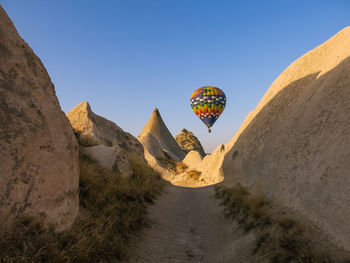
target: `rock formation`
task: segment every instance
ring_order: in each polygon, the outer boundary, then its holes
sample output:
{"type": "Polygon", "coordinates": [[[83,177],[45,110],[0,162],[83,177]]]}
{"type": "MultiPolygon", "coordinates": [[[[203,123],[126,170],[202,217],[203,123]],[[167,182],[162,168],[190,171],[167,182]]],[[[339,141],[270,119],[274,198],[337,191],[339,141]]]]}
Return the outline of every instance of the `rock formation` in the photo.
{"type": "Polygon", "coordinates": [[[215,172],[219,175],[223,173],[225,177],[224,184],[229,185],[240,183],[253,190],[257,188],[262,190],[265,195],[278,204],[286,207],[312,221],[322,229],[339,245],[350,251],[350,227],[348,223],[350,216],[350,161],[350,27],[347,27],[324,43],[295,61],[276,79],[257,106],[255,110],[249,114],[233,139],[225,147],[223,163],[215,172]]]}
{"type": "Polygon", "coordinates": [[[129,133],[124,131],[118,126],[113,122],[92,112],[91,108],[88,102],[82,102],[74,108],[69,112],[68,111],[67,116],[70,121],[73,128],[78,135],[80,143],[84,146],[92,146],[96,145],[103,144],[107,146],[119,145],[123,149],[130,152],[134,152],[142,157],[143,153],[143,147],[135,137],[129,133]]]}
{"type": "Polygon", "coordinates": [[[193,150],[199,152],[203,158],[205,155],[205,153],[203,148],[200,142],[196,136],[191,132],[183,128],[179,134],[175,136],[175,139],[178,144],[185,153],[188,153],[193,150]]]}
{"type": "Polygon", "coordinates": [[[157,108],[153,112],[149,120],[143,129],[138,137],[139,140],[144,147],[145,158],[150,166],[156,171],[160,173],[162,177],[166,180],[171,181],[174,179],[174,172],[171,166],[173,166],[175,161],[181,161],[185,157],[185,153],[178,145],[163,121],[157,108]]]}
{"type": "Polygon", "coordinates": [[[199,172],[200,170],[201,174],[200,180],[206,184],[206,185],[215,184],[221,182],[224,178],[221,172],[221,166],[223,161],[225,149],[225,145],[219,145],[212,153],[205,156],[202,161],[200,165],[199,172]]]}
{"type": "MultiPolygon", "coordinates": [[[[150,140],[148,134],[152,135],[153,137],[164,152],[166,152],[173,160],[178,161],[182,160],[186,155],[184,151],[178,145],[163,121],[157,108],[153,112],[151,117],[143,129],[138,137],[140,141],[145,142],[142,144],[147,144],[144,139],[150,140]]],[[[152,151],[154,149],[148,149],[152,151]]]]}
{"type": "Polygon", "coordinates": [[[183,161],[184,164],[189,167],[195,169],[200,169],[201,161],[202,163],[202,158],[201,154],[197,151],[191,150],[186,156],[183,161]]]}
{"type": "Polygon", "coordinates": [[[121,176],[130,176],[132,173],[132,169],[129,157],[130,153],[136,155],[144,160],[144,154],[143,147],[139,141],[132,135],[124,131],[113,122],[95,114],[92,110],[88,102],[83,102],[66,114],[69,119],[75,132],[79,138],[80,145],[80,152],[88,156],[105,168],[115,171],[120,172],[121,176]]]}
{"type": "Polygon", "coordinates": [[[79,178],[78,145],[70,124],[68,120],[62,111],[56,96],[54,87],[48,74],[40,60],[20,36],[4,10],[0,6],[0,146],[0,225],[10,224],[14,218],[23,215],[43,218],[45,223],[51,224],[59,231],[71,226],[78,213],[78,182],[79,178]]]}
{"type": "Polygon", "coordinates": [[[85,155],[89,156],[90,158],[98,163],[103,167],[116,172],[120,173],[121,176],[126,177],[131,176],[133,173],[132,165],[131,165],[129,157],[128,152],[117,145],[111,146],[107,146],[102,144],[97,146],[86,147],[80,146],[80,152],[85,155]]]}

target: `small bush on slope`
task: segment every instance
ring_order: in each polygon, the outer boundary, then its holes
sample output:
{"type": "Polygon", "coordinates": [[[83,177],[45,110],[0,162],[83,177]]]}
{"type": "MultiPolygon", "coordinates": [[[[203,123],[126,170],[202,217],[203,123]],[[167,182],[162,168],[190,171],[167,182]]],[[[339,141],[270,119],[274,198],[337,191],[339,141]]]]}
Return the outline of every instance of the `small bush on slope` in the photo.
{"type": "Polygon", "coordinates": [[[322,263],[339,262],[330,259],[330,257],[318,251],[313,246],[313,241],[307,238],[304,228],[297,222],[287,217],[272,215],[268,203],[263,195],[253,196],[248,192],[248,190],[240,185],[231,188],[220,186],[215,186],[215,198],[220,200],[224,210],[226,218],[236,220],[242,228],[244,232],[254,231],[258,237],[256,241],[256,247],[252,254],[258,253],[263,262],[284,263],[292,262],[311,263],[322,263]]]}
{"type": "Polygon", "coordinates": [[[134,172],[131,178],[122,178],[115,173],[101,167],[84,156],[80,157],[80,215],[69,232],[58,234],[51,229],[43,228],[41,223],[27,218],[18,220],[13,228],[9,231],[2,231],[0,242],[0,262],[110,262],[127,258],[131,252],[134,246],[141,229],[149,224],[147,217],[147,204],[151,204],[160,193],[164,185],[160,177],[152,170],[135,156],[130,156],[134,172]]]}
{"type": "Polygon", "coordinates": [[[193,180],[198,181],[200,177],[201,174],[202,173],[196,170],[188,170],[190,171],[186,171],[186,176],[188,180],[193,180]]]}

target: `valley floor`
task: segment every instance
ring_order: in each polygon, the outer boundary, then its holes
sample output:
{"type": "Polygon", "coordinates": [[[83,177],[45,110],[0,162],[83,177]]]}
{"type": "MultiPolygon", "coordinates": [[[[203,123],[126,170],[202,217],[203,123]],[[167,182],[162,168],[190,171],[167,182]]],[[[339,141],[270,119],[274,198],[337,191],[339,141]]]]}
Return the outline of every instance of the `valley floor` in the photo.
{"type": "Polygon", "coordinates": [[[255,262],[251,255],[251,252],[255,245],[255,238],[253,234],[240,235],[237,225],[233,222],[228,222],[224,218],[223,207],[219,206],[218,201],[213,198],[214,188],[211,186],[200,188],[185,188],[170,185],[154,206],[150,207],[150,218],[154,222],[150,228],[144,231],[143,241],[139,244],[139,248],[136,252],[135,257],[129,261],[135,263],[165,263],[176,262],[180,263],[193,262],[215,263],[236,262],[255,262]]]}

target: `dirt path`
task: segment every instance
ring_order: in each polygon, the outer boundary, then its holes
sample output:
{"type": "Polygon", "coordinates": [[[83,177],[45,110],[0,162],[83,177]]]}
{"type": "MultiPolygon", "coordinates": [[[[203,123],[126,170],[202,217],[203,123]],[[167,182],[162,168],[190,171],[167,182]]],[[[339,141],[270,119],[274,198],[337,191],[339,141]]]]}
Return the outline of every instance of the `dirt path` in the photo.
{"type": "Polygon", "coordinates": [[[165,263],[176,262],[180,263],[193,262],[218,263],[235,262],[251,262],[245,255],[249,255],[254,244],[254,236],[251,235],[239,236],[236,225],[228,223],[224,218],[224,214],[222,209],[213,197],[214,192],[212,186],[200,188],[186,188],[174,186],[169,186],[167,190],[154,206],[150,207],[150,218],[156,223],[150,228],[145,230],[143,241],[136,252],[135,257],[129,262],[138,263],[165,263]]]}

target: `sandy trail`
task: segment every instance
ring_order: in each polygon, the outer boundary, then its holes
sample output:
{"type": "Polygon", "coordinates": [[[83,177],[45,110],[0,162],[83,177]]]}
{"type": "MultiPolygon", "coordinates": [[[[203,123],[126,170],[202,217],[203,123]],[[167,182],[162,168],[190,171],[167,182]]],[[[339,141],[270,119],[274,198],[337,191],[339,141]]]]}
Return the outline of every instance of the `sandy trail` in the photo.
{"type": "Polygon", "coordinates": [[[245,253],[245,251],[250,252],[254,240],[253,236],[247,235],[239,237],[236,225],[228,222],[224,219],[223,208],[219,206],[217,201],[213,197],[214,191],[212,186],[200,188],[188,188],[173,186],[169,186],[165,193],[158,199],[156,204],[150,208],[150,218],[156,223],[150,228],[145,230],[143,240],[135,254],[135,257],[130,262],[142,263],[199,262],[213,263],[234,262],[250,262],[241,258],[245,253]]]}

